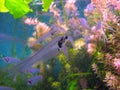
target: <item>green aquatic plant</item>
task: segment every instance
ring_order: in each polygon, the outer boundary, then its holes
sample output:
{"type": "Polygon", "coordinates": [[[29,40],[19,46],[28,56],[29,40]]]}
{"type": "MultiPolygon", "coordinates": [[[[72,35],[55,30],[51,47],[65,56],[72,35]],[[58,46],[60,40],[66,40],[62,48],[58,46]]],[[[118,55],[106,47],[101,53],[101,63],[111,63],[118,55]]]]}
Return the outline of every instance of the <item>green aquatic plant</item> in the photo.
{"type": "Polygon", "coordinates": [[[29,12],[32,12],[32,8],[31,10],[28,4],[32,1],[31,0],[26,3],[26,0],[18,0],[20,1],[16,0],[6,0],[5,2],[5,6],[9,9],[9,13],[13,15],[15,19],[16,18],[19,18],[23,16],[29,12]]]}
{"type": "Polygon", "coordinates": [[[77,80],[75,80],[71,82],[68,84],[67,90],[76,90],[75,87],[76,83],[77,85],[77,80]]]}
{"type": "Polygon", "coordinates": [[[1,7],[0,5],[0,12],[8,12],[9,11],[5,6],[5,0],[1,0],[0,3],[1,7]]]}
{"type": "Polygon", "coordinates": [[[50,1],[46,0],[42,0],[43,5],[41,6],[43,7],[42,11],[47,12],[51,4],[54,0],[48,0],[50,1]]]}
{"type": "MultiPolygon", "coordinates": [[[[91,52],[89,52],[93,57],[92,64],[92,68],[94,72],[97,76],[103,83],[105,88],[109,89],[118,90],[119,90],[120,84],[119,85],[120,79],[120,68],[119,64],[120,60],[120,53],[119,55],[120,49],[120,43],[119,45],[120,37],[120,29],[119,31],[120,26],[119,9],[116,10],[116,6],[115,8],[114,5],[117,1],[105,2],[104,0],[104,3],[102,2],[96,2],[96,0],[91,2],[94,3],[95,3],[96,8],[95,9],[99,14],[100,18],[97,18],[98,21],[102,21],[103,22],[101,26],[102,27],[98,29],[93,26],[93,28],[92,30],[96,32],[97,35],[98,37],[102,31],[102,33],[101,36],[96,40],[93,32],[91,34],[89,38],[89,43],[91,44],[98,45],[95,47],[90,46],[87,48],[91,50],[91,52]],[[107,6],[109,8],[106,8],[102,7],[109,3],[111,3],[111,6],[107,6]],[[103,8],[104,11],[102,13],[99,8],[99,7],[103,8]],[[98,36],[97,32],[97,31],[101,30],[100,31],[98,36]],[[92,52],[93,49],[96,49],[95,52],[92,52]],[[100,4],[101,3],[101,6],[99,6],[100,4]],[[106,3],[107,4],[103,4],[105,3],[106,3]],[[111,9],[112,7],[112,11],[111,9]]],[[[92,12],[93,15],[96,12],[92,12]]]]}
{"type": "Polygon", "coordinates": [[[19,18],[26,14],[27,14],[27,13],[32,11],[32,8],[31,10],[28,4],[33,0],[18,0],[20,1],[16,0],[3,0],[1,1],[0,1],[2,6],[1,9],[0,13],[1,12],[8,12],[14,16],[14,18],[19,18]]]}
{"type": "MultiPolygon", "coordinates": [[[[55,5],[51,5],[50,12],[53,13],[54,22],[50,23],[53,24],[48,26],[48,25],[39,21],[36,19],[29,18],[25,19],[25,23],[29,25],[34,25],[35,27],[35,31],[34,31],[32,39],[30,39],[29,46],[33,49],[33,55],[28,57],[28,58],[14,66],[8,71],[14,75],[16,74],[20,74],[17,80],[18,80],[16,84],[20,84],[16,87],[18,90],[18,86],[22,83],[21,85],[29,90],[35,89],[38,90],[40,89],[45,90],[105,90],[103,89],[108,90],[108,86],[115,88],[115,89],[119,87],[119,72],[120,74],[119,67],[119,42],[118,44],[120,37],[119,29],[119,25],[117,22],[116,24],[112,23],[108,24],[110,27],[110,29],[108,28],[104,30],[102,26],[107,23],[102,19],[104,18],[106,20],[102,13],[96,5],[95,10],[97,11],[93,12],[89,12],[93,14],[93,15],[88,22],[88,24],[86,18],[79,18],[78,14],[77,13],[77,8],[75,5],[75,0],[73,0],[73,2],[68,1],[70,2],[65,3],[65,8],[63,2],[61,2],[63,10],[63,13],[67,14],[67,17],[62,15],[59,10],[55,5]],[[30,68],[30,67],[34,66],[38,68],[40,68],[41,72],[40,75],[42,75],[42,80],[39,82],[34,85],[36,86],[27,86],[25,82],[24,83],[18,81],[20,77],[21,79],[22,75],[26,75],[22,79],[30,78],[33,76],[30,74],[25,74],[25,70],[30,68]],[[69,42],[66,41],[71,41],[71,46],[69,42]],[[46,63],[45,60],[50,60],[46,63]],[[44,61],[40,64],[39,61],[44,61]],[[113,81],[113,84],[109,83],[113,81]],[[106,82],[107,86],[104,86],[106,82]],[[91,24],[91,22],[92,18],[93,20],[91,24]],[[117,45],[115,48],[113,46],[117,45]],[[83,38],[80,40],[78,39],[83,38]]],[[[48,7],[46,8],[47,3],[44,7],[48,10],[48,7]]],[[[88,12],[90,7],[88,7],[87,6],[88,12]]],[[[92,8],[93,9],[89,11],[94,11],[94,8],[92,8]]],[[[95,1],[97,0],[93,0],[93,2],[95,1]]],[[[103,3],[102,1],[100,5],[103,3]]],[[[102,5],[101,8],[103,9],[102,5]]],[[[23,90],[25,89],[20,88],[23,90]]],[[[14,84],[13,87],[15,87],[14,84]]],[[[99,2],[98,5],[99,7],[99,2]]]]}
{"type": "MultiPolygon", "coordinates": [[[[43,90],[48,90],[48,88],[52,90],[58,88],[58,90],[64,90],[69,89],[67,90],[80,89],[84,89],[90,87],[88,86],[87,85],[87,76],[91,75],[90,70],[91,61],[90,60],[91,58],[87,53],[84,46],[84,48],[81,47],[84,45],[82,42],[83,45],[79,45],[79,48],[74,49],[71,47],[74,47],[74,40],[77,40],[82,37],[83,39],[84,35],[81,34],[80,33],[82,27],[85,28],[90,28],[88,27],[86,19],[82,18],[79,18],[77,12],[77,8],[75,5],[75,1],[73,2],[68,2],[66,3],[66,7],[62,6],[66,12],[67,16],[68,15],[66,24],[66,16],[65,18],[61,17],[59,10],[53,5],[51,6],[50,11],[50,12],[54,14],[55,23],[51,25],[51,27],[46,25],[46,24],[41,22],[36,19],[29,18],[25,20],[25,24],[26,23],[29,25],[35,25],[35,30],[36,30],[31,41],[31,46],[33,46],[37,44],[42,44],[42,47],[37,48],[33,54],[33,55],[29,57],[25,60],[22,62],[21,62],[14,67],[10,70],[9,70],[14,76],[17,72],[17,74],[23,74],[20,72],[24,72],[24,70],[28,68],[33,65],[33,66],[37,64],[37,61],[41,61],[49,59],[51,61],[52,56],[55,57],[57,57],[57,60],[56,62],[53,62],[47,65],[46,64],[42,66],[40,63],[40,67],[42,67],[42,73],[41,73],[43,77],[42,81],[40,82],[42,86],[35,87],[38,88],[42,87],[43,90]],[[56,70],[57,67],[54,66],[58,60],[59,61],[60,69],[58,70],[56,70]],[[85,86],[81,83],[82,82],[86,83],[85,84],[85,86]],[[56,54],[56,53],[61,55],[58,56],[58,58],[56,54]],[[36,34],[38,36],[39,34],[39,37],[36,38],[36,34]],[[69,42],[66,41],[70,41],[71,42],[71,46],[69,42]],[[83,82],[81,79],[81,78],[84,78],[83,82]],[[73,7],[71,8],[71,3],[73,7]],[[43,34],[40,33],[44,32],[43,33],[43,34]],[[32,41],[33,39],[33,43],[32,41]],[[47,42],[47,46],[46,44],[47,42]],[[47,83],[47,87],[46,85],[47,83]]],[[[80,40],[79,44],[81,44],[81,42],[83,40],[80,40]]],[[[84,34],[85,31],[83,31],[83,34],[84,34]]]]}
{"type": "MultiPolygon", "coordinates": [[[[30,7],[29,4],[33,1],[31,0],[1,0],[0,3],[1,7],[0,5],[0,12],[4,12],[2,13],[8,12],[13,15],[14,18],[19,18],[25,15],[30,12],[34,12],[33,11],[30,7]]],[[[42,3],[43,10],[41,11],[47,12],[50,6],[53,1],[54,0],[45,1],[47,0],[42,0],[43,5],[42,3]]]]}
{"type": "Polygon", "coordinates": [[[58,56],[61,64],[62,64],[62,67],[60,71],[58,79],[60,83],[60,86],[58,90],[60,89],[61,90],[65,89],[66,90],[82,90],[84,87],[84,89],[87,88],[85,89],[90,88],[88,89],[92,88],[90,89],[94,88],[94,85],[96,84],[93,84],[92,87],[88,86],[92,84],[88,82],[90,81],[86,81],[88,80],[92,77],[89,77],[94,75],[91,71],[90,67],[91,67],[92,58],[88,56],[87,55],[85,48],[81,48],[80,50],[69,49],[69,55],[70,55],[68,59],[62,54],[61,56],[61,54],[58,56]],[[66,69],[66,65],[70,65],[67,67],[66,69]],[[81,83],[88,83],[83,85],[84,84],[81,83]],[[81,79],[85,78],[84,79],[84,80],[81,79]],[[83,86],[86,85],[86,87],[83,86]],[[68,68],[69,66],[69,70],[68,68]],[[86,58],[87,57],[89,58],[86,58]]]}

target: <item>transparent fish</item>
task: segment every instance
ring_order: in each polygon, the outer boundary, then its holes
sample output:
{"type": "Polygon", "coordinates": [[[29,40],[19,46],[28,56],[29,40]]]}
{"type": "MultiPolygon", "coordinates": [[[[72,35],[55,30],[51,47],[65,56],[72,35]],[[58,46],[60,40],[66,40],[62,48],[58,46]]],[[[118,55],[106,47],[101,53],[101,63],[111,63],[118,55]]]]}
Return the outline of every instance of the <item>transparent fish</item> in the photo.
{"type": "Polygon", "coordinates": [[[37,84],[41,79],[42,81],[42,76],[38,75],[40,76],[34,76],[27,80],[27,84],[29,85],[33,85],[37,84]]]}
{"type": "Polygon", "coordinates": [[[62,46],[63,52],[68,59],[69,55],[68,57],[68,51],[67,46],[63,46],[63,48],[62,46]]]}
{"type": "Polygon", "coordinates": [[[70,36],[68,36],[68,40],[71,44],[74,49],[75,45],[74,47],[74,41],[72,37],[70,36]]]}
{"type": "Polygon", "coordinates": [[[40,73],[40,69],[34,68],[35,67],[31,67],[27,69],[26,72],[33,74],[40,73]]]}
{"type": "Polygon", "coordinates": [[[66,33],[66,30],[60,26],[54,25],[53,24],[52,29],[53,29],[57,31],[59,31],[65,33],[66,33]]]}
{"type": "Polygon", "coordinates": [[[59,49],[61,49],[66,57],[68,58],[69,57],[68,53],[68,49],[66,45],[67,42],[70,42],[73,48],[76,47],[74,45],[74,41],[72,37],[70,36],[65,36],[61,38],[61,40],[59,40],[61,44],[61,42],[61,41],[65,43],[62,43],[62,45],[59,45],[59,41],[58,44],[59,48],[60,47],[59,49]]]}
{"type": "Polygon", "coordinates": [[[0,41],[3,40],[8,40],[16,42],[19,42],[25,44],[26,42],[24,40],[11,36],[4,34],[0,34],[0,41]]]}
{"type": "Polygon", "coordinates": [[[10,73],[14,74],[23,72],[33,65],[34,64],[40,61],[47,60],[54,57],[60,53],[60,51],[58,45],[58,41],[63,37],[60,36],[54,39],[54,40],[49,43],[48,44],[48,45],[44,47],[37,52],[33,55],[22,61],[9,70],[10,73]]]}
{"type": "Polygon", "coordinates": [[[37,44],[44,40],[48,37],[50,37],[56,33],[56,30],[50,30],[49,32],[43,35],[35,41],[32,45],[33,47],[36,43],[37,44]]]}
{"type": "Polygon", "coordinates": [[[10,57],[2,57],[2,60],[7,63],[11,63],[16,64],[20,62],[20,60],[16,58],[10,57]]]}
{"type": "Polygon", "coordinates": [[[16,90],[10,87],[4,86],[0,86],[0,90],[16,90]]]}
{"type": "Polygon", "coordinates": [[[35,41],[32,45],[33,46],[38,43],[39,43],[48,37],[50,37],[54,35],[55,34],[60,31],[61,32],[66,33],[66,31],[61,27],[54,25],[52,26],[52,30],[51,30],[47,33],[43,35],[35,41]]]}

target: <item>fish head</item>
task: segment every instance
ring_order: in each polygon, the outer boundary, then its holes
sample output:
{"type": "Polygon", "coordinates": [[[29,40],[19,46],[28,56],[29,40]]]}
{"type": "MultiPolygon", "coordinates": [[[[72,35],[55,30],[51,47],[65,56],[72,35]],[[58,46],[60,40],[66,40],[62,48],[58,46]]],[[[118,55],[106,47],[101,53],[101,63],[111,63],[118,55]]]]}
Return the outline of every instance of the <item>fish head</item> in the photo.
{"type": "Polygon", "coordinates": [[[9,63],[10,59],[7,57],[3,57],[2,60],[3,60],[7,63],[9,63]]]}

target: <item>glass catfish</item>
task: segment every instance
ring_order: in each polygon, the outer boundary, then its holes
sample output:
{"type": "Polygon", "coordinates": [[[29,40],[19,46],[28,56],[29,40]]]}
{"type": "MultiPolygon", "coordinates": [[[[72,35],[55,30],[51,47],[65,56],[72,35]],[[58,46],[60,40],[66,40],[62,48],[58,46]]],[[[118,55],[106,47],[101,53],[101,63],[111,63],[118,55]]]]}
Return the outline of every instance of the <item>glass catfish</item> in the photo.
{"type": "Polygon", "coordinates": [[[54,57],[60,53],[62,51],[66,53],[67,52],[66,49],[67,51],[65,44],[68,40],[69,41],[71,42],[71,40],[69,40],[69,36],[59,36],[55,38],[50,42],[49,41],[48,45],[45,46],[36,52],[36,53],[24,60],[19,63],[11,68],[10,70],[9,68],[9,72],[12,74],[16,74],[15,75],[19,73],[23,73],[23,72],[34,64],[42,60],[47,60],[54,57]]]}

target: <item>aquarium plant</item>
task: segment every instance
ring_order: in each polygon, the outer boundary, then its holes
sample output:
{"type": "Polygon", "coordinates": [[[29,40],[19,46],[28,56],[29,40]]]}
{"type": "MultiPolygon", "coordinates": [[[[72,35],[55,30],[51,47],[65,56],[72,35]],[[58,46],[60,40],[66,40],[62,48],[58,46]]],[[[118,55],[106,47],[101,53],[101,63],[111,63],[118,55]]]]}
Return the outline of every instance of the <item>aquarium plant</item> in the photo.
{"type": "MultiPolygon", "coordinates": [[[[34,26],[34,31],[31,37],[28,38],[26,44],[32,51],[32,55],[22,60],[18,59],[19,58],[6,56],[1,55],[2,60],[7,63],[8,63],[8,67],[1,71],[0,77],[4,76],[0,78],[0,82],[1,88],[8,88],[12,87],[16,90],[20,89],[23,90],[82,90],[120,90],[120,63],[120,29],[119,31],[120,25],[120,16],[119,18],[120,12],[120,1],[116,0],[93,0],[88,4],[84,10],[85,17],[80,17],[79,8],[76,4],[80,0],[68,0],[64,1],[64,0],[55,1],[49,0],[48,3],[47,0],[43,0],[40,3],[39,0],[22,0],[18,1],[14,0],[3,0],[2,5],[2,9],[0,9],[1,12],[9,12],[13,14],[14,18],[18,18],[26,14],[31,10],[28,5],[31,3],[31,5],[42,5],[43,11],[49,13],[50,15],[49,23],[43,22],[37,17],[23,17],[24,23],[30,26],[34,26]],[[21,1],[25,6],[21,6],[20,12],[18,9],[19,17],[14,8],[20,5],[12,7],[12,1],[17,4],[21,1]],[[23,9],[25,11],[23,14],[23,9]]],[[[87,2],[86,0],[82,0],[82,2],[87,2]]],[[[13,40],[15,39],[10,39],[13,40]]]]}

